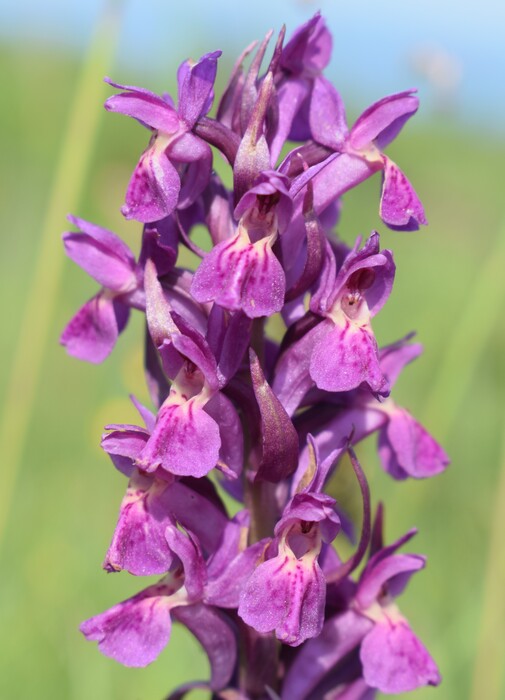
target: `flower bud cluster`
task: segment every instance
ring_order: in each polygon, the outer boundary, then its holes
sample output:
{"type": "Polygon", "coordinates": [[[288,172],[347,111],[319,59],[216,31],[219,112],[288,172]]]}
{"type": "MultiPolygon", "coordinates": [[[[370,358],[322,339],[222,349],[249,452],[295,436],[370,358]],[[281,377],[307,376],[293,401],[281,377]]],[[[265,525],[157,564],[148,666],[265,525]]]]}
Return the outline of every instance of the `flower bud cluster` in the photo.
{"type": "Polygon", "coordinates": [[[372,699],[377,692],[398,693],[441,681],[437,666],[395,603],[411,576],[426,565],[422,556],[397,552],[415,533],[414,529],[389,546],[383,543],[383,510],[380,504],[373,519],[368,483],[352,446],[376,432],[381,465],[394,479],[425,478],[443,471],[449,462],[445,452],[409,412],[394,402],[390,392],[402,369],[422,352],[411,336],[379,349],[371,323],[391,294],[395,273],[393,253],[382,249],[377,231],[349,248],[331,231],[339,217],[341,196],[378,171],[383,175],[379,215],[390,229],[413,230],[426,223],[422,205],[407,177],[383,151],[419,107],[414,90],[390,95],[370,106],[349,129],[340,95],[322,73],[330,60],[331,34],[318,13],[287,40],[281,30],[266,70],[260,73],[270,36],[242,53],[211,118],[219,50],[185,62],[178,69],[178,99],[107,81],[119,91],[106,101],[105,109],[135,118],[151,135],[130,179],[122,213],[144,225],[138,259],[115,234],[85,220],[71,218],[78,231],[63,235],[67,255],[97,281],[101,290],[77,312],[60,337],[70,355],[98,364],[111,353],[133,307],[146,315],[145,374],[154,412],[134,400],[140,425],[109,424],[100,444],[129,482],[103,568],[110,572],[126,571],[136,576],[160,575],[159,582],[83,623],[80,630],[106,654],[124,665],[140,667],[153,662],[169,641],[172,622],[184,624],[208,654],[211,679],[186,685],[169,696],[180,699],[194,687],[209,688],[214,698],[303,700],[372,699]],[[345,454],[349,454],[363,501],[363,523],[357,539],[342,503],[324,492],[345,454]],[[233,186],[229,191],[213,170],[213,146],[232,168],[233,186]],[[186,246],[202,259],[194,272],[177,266],[179,246],[186,246]],[[280,343],[265,334],[265,319],[279,313],[286,329],[280,343]],[[343,560],[334,541],[340,531],[355,544],[352,556],[343,560]],[[213,245],[207,253],[194,242],[194,230],[204,226],[213,245]]]}

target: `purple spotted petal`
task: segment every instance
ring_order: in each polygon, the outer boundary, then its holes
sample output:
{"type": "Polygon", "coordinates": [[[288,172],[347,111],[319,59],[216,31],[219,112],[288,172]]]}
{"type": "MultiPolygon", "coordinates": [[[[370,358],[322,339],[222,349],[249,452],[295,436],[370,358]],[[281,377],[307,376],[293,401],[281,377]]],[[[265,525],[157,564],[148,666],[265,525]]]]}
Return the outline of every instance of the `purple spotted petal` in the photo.
{"type": "Polygon", "coordinates": [[[324,620],[324,609],[326,594],[326,581],[316,559],[308,557],[306,561],[282,553],[257,567],[245,586],[237,613],[246,623],[261,633],[266,633],[274,630],[279,640],[291,646],[298,646],[307,639],[317,636],[321,631],[324,620]]]}
{"type": "Polygon", "coordinates": [[[393,622],[386,618],[383,622],[378,623],[366,636],[361,645],[360,656],[363,667],[363,677],[368,685],[379,690],[384,693],[400,693],[407,692],[426,685],[438,685],[441,679],[437,666],[427,650],[411,630],[406,621],[393,622]]]}
{"type": "Polygon", "coordinates": [[[137,461],[138,466],[148,472],[154,471],[158,465],[170,473],[183,476],[203,477],[217,464],[220,446],[219,428],[216,422],[209,416],[194,398],[181,405],[168,405],[160,409],[155,429],[137,461]]]}
{"type": "Polygon", "coordinates": [[[129,308],[124,304],[109,297],[104,292],[100,292],[83,306],[71,320],[66,327],[60,337],[60,343],[65,346],[68,353],[79,359],[94,363],[100,363],[112,352],[119,334],[125,327],[129,314],[129,308]]]}
{"type": "Polygon", "coordinates": [[[164,586],[158,585],[149,588],[133,597],[82,623],[80,629],[88,640],[97,641],[99,650],[105,655],[129,667],[143,667],[154,661],[169,641],[171,629],[170,608],[167,596],[171,591],[164,586]]]}
{"type": "Polygon", "coordinates": [[[406,230],[416,230],[421,224],[426,226],[427,222],[422,204],[408,179],[393,161],[385,157],[384,176],[380,208],[380,216],[387,225],[406,230]]]}
{"type": "Polygon", "coordinates": [[[165,137],[154,136],[149,146],[142,155],[133,173],[126,193],[125,204],[121,210],[127,219],[134,219],[143,223],[153,222],[162,219],[172,213],[177,205],[181,183],[179,174],[165,153],[165,149],[168,144],[165,137]]]}
{"type": "Polygon", "coordinates": [[[419,478],[426,478],[437,474],[445,470],[450,460],[443,449],[426,430],[423,426],[414,419],[407,410],[396,407],[391,411],[388,423],[384,426],[379,435],[379,453],[384,469],[397,479],[403,479],[408,477],[419,478]]]}
{"type": "Polygon", "coordinates": [[[357,387],[364,382],[369,386],[372,392],[380,394],[388,394],[388,383],[379,366],[377,344],[369,325],[358,326],[346,321],[344,325],[334,325],[332,321],[328,319],[323,322],[326,328],[327,333],[320,338],[313,351],[310,363],[310,375],[320,389],[337,392],[348,391],[357,387]]]}
{"type": "Polygon", "coordinates": [[[233,239],[218,244],[202,261],[194,276],[191,291],[195,299],[200,302],[212,301],[229,310],[241,310],[250,318],[268,316],[279,311],[283,306],[285,290],[285,276],[281,265],[272,251],[268,239],[263,239],[254,244],[244,241],[244,235],[239,232],[233,239]]]}
{"type": "Polygon", "coordinates": [[[108,572],[125,570],[132,574],[144,576],[167,573],[172,563],[173,555],[165,537],[165,531],[174,521],[167,507],[165,495],[171,485],[137,473],[131,480],[121,506],[117,525],[103,565],[108,572]]]}

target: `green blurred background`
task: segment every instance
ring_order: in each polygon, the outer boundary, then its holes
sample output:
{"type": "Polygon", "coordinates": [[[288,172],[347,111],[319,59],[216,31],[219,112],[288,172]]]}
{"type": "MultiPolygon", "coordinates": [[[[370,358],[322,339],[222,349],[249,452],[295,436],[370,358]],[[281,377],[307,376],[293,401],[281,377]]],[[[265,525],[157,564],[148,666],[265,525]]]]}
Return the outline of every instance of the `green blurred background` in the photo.
{"type": "MultiPolygon", "coordinates": [[[[141,317],[136,313],[111,358],[96,368],[69,358],[58,344],[59,333],[76,309],[95,292],[95,284],[65,258],[60,241],[69,211],[115,231],[138,251],[140,225],[123,221],[119,209],[131,171],[148,134],[128,118],[104,114],[101,105],[110,90],[100,79],[111,71],[117,80],[173,92],[176,65],[189,55],[194,57],[232,40],[242,46],[281,21],[254,14],[260,29],[251,35],[249,23],[227,25],[226,2],[217,3],[211,41],[206,39],[204,20],[189,22],[204,8],[201,2],[187,2],[186,17],[173,17],[173,7],[154,1],[146,3],[147,26],[138,26],[139,42],[133,20],[120,23],[129,3],[112,3],[108,13],[99,4],[76,34],[80,11],[72,3],[52,34],[49,21],[39,26],[35,4],[19,26],[6,15],[0,35],[0,70],[2,77],[0,192],[2,231],[0,288],[3,301],[0,376],[2,395],[2,480],[0,490],[0,699],[130,700],[162,698],[176,683],[207,676],[205,656],[185,631],[175,627],[170,645],[148,669],[125,669],[102,655],[77,632],[79,623],[145,586],[126,574],[107,575],[100,570],[126,483],[97,446],[105,423],[136,421],[127,394],[148,402],[142,374],[141,317]],[[172,52],[158,37],[162,22],[180,37],[172,52]]],[[[505,298],[504,129],[490,106],[465,114],[469,96],[482,94],[483,85],[468,86],[477,73],[470,57],[460,66],[457,53],[424,46],[415,56],[397,51],[398,73],[387,84],[391,92],[421,80],[429,109],[409,124],[387,153],[408,173],[425,205],[430,227],[416,234],[387,231],[378,218],[378,179],[371,180],[346,197],[339,233],[348,241],[377,227],[384,246],[394,250],[398,268],[393,296],[374,324],[380,344],[386,344],[415,329],[426,351],[403,375],[393,395],[429,428],[449,452],[453,463],[445,474],[427,482],[393,483],[379,468],[372,441],[359,449],[375,498],[386,501],[387,536],[391,541],[415,524],[421,530],[409,550],[428,554],[428,568],[414,579],[399,605],[441,666],[443,686],[411,694],[416,698],[491,700],[503,699],[505,558],[500,538],[505,526],[504,373],[505,331],[501,312],[505,298]]],[[[377,73],[373,45],[360,54],[370,82],[357,87],[342,53],[331,77],[348,88],[343,93],[351,117],[385,93],[377,73]]],[[[287,13],[288,33],[317,9],[312,3],[284,1],[275,10],[287,13]]],[[[325,2],[320,4],[338,44],[341,16],[325,2]]],[[[342,478],[342,499],[358,512],[355,484],[342,478]]],[[[235,42],[220,61],[220,88],[236,55],[235,42]]],[[[387,16],[373,17],[377,33],[392,31],[387,16]]],[[[499,63],[490,61],[486,81],[498,74],[499,63]]],[[[422,3],[413,3],[413,14],[423,15],[422,3]]]]}

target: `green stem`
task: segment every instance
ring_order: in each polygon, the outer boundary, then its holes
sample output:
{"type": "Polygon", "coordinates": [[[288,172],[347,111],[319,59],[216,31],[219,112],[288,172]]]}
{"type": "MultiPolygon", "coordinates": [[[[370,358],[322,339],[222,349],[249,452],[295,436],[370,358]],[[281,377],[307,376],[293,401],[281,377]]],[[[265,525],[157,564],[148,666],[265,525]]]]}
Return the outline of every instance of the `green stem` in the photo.
{"type": "Polygon", "coordinates": [[[87,176],[102,110],[96,108],[103,99],[105,88],[101,80],[110,67],[119,34],[120,2],[106,2],[101,18],[97,24],[84,61],[71,108],[65,133],[62,140],[51,193],[41,232],[34,271],[26,277],[30,281],[6,391],[0,425],[0,442],[2,446],[2,461],[4,465],[0,495],[0,547],[2,542],[29,426],[33,411],[45,349],[63,269],[64,256],[58,231],[63,227],[62,212],[73,211],[77,209],[87,176]]]}

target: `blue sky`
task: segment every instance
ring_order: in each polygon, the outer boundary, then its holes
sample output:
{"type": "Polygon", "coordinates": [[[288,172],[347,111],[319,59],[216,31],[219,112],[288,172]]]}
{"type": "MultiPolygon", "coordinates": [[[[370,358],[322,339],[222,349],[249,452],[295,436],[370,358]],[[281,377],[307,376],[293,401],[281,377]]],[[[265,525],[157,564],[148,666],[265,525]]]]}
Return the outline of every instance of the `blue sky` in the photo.
{"type": "MultiPolygon", "coordinates": [[[[328,72],[346,97],[357,98],[363,106],[385,94],[416,85],[420,87],[426,116],[433,110],[436,92],[424,73],[434,70],[439,80],[441,67],[455,81],[457,97],[453,107],[460,121],[484,124],[504,133],[505,129],[505,1],[494,0],[465,3],[454,0],[360,0],[352,3],[339,0],[256,0],[250,3],[227,0],[173,2],[169,0],[124,0],[124,17],[116,72],[118,80],[126,80],[132,67],[141,74],[172,72],[175,64],[196,53],[225,47],[231,58],[251,40],[262,37],[268,28],[279,29],[285,22],[289,33],[318,9],[322,11],[334,36],[334,56],[328,72]]],[[[70,46],[77,51],[83,51],[103,4],[103,0],[8,0],[0,5],[0,37],[9,41],[25,41],[70,46]]]]}

